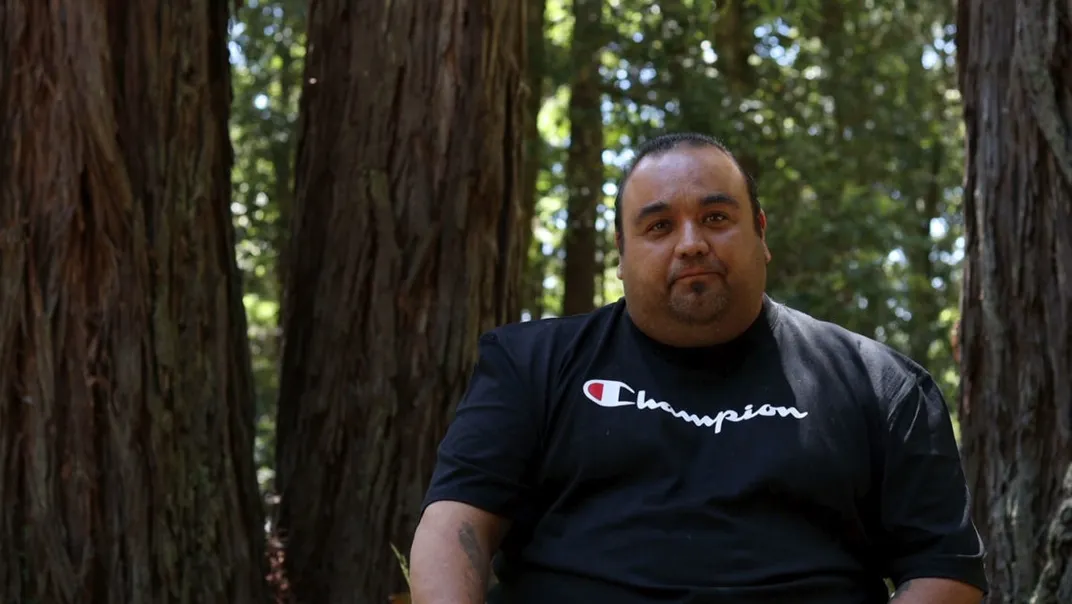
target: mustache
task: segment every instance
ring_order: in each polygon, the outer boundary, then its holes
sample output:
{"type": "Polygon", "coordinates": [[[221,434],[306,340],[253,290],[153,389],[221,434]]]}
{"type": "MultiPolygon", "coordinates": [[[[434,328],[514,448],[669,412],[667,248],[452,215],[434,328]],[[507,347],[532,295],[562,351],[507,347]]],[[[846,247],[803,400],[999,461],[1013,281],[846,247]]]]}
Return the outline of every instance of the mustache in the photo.
{"type": "Polygon", "coordinates": [[[672,267],[669,274],[668,283],[672,283],[684,276],[700,273],[713,273],[724,277],[726,274],[726,269],[725,265],[715,259],[711,261],[698,264],[691,264],[672,267]]]}

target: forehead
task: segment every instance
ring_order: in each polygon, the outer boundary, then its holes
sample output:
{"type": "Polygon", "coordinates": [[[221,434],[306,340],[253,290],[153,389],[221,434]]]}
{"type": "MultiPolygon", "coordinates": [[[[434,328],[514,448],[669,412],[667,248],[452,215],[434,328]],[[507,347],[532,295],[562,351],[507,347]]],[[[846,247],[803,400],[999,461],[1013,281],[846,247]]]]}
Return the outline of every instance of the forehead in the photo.
{"type": "Polygon", "coordinates": [[[629,215],[648,202],[658,200],[671,203],[675,201],[717,193],[729,194],[743,204],[748,202],[748,189],[744,176],[732,158],[725,151],[712,147],[696,147],[682,145],[660,154],[647,156],[640,161],[629,178],[622,199],[623,206],[622,211],[629,215]]]}

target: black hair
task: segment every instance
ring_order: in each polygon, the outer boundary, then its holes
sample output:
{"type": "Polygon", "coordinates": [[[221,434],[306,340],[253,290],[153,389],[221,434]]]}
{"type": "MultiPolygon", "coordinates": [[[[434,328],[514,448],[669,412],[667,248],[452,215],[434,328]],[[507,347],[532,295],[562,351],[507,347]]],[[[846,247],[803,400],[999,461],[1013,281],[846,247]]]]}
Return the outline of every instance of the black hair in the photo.
{"type": "Polygon", "coordinates": [[[614,213],[614,224],[616,232],[620,234],[622,230],[621,206],[624,189],[634,170],[645,157],[661,155],[683,145],[694,148],[712,147],[726,153],[734,162],[746,180],[750,204],[752,208],[755,228],[758,233],[761,229],[759,216],[761,208],[758,197],[756,185],[752,176],[746,172],[739,161],[725,145],[711,136],[692,132],[662,134],[646,141],[639,147],[634,158],[625,171],[617,184],[614,213]]]}

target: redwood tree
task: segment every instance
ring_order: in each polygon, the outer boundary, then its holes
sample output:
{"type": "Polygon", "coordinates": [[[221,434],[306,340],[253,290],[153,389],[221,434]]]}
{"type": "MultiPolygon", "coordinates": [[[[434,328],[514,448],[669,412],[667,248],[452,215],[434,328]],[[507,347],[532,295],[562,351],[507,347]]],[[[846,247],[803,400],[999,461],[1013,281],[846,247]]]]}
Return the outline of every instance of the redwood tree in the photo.
{"type": "Polygon", "coordinates": [[[1072,570],[1069,566],[1071,509],[1056,513],[1061,504],[1061,480],[1072,458],[1072,215],[1069,203],[1072,196],[1072,24],[1067,3],[1059,0],[1023,0],[1016,2],[960,0],[957,44],[967,132],[967,175],[965,191],[967,259],[965,264],[962,327],[962,394],[960,409],[967,474],[975,496],[975,518],[983,530],[993,588],[989,602],[1024,604],[1037,588],[1037,604],[1072,602],[1072,570]]]}
{"type": "Polygon", "coordinates": [[[292,231],[283,310],[284,342],[279,403],[277,482],[281,496],[278,523],[291,590],[299,602],[378,603],[405,587],[392,547],[407,552],[437,447],[472,367],[478,332],[516,318],[521,256],[521,200],[524,27],[524,2],[497,0],[396,0],[392,2],[317,1],[311,4],[292,231]]]}
{"type": "Polygon", "coordinates": [[[229,211],[231,151],[228,136],[227,2],[203,0],[129,2],[6,0],[0,9],[0,447],[0,601],[15,603],[247,603],[264,601],[261,512],[252,459],[253,404],[250,371],[229,211]]]}
{"type": "Polygon", "coordinates": [[[562,316],[590,312],[595,306],[597,274],[602,273],[604,262],[597,262],[597,209],[604,196],[602,187],[605,179],[602,155],[604,144],[601,100],[602,78],[600,72],[605,26],[602,19],[603,0],[573,0],[574,25],[570,45],[570,98],[568,111],[570,123],[570,142],[565,172],[568,191],[567,224],[564,234],[564,256],[562,316]]]}
{"type": "Polygon", "coordinates": [[[532,319],[540,319],[544,312],[544,282],[547,261],[542,249],[543,243],[533,238],[536,204],[539,194],[539,175],[546,158],[545,143],[539,131],[538,118],[549,88],[549,62],[547,57],[545,36],[547,0],[526,0],[526,49],[523,124],[525,153],[522,179],[519,185],[521,189],[521,220],[530,227],[522,229],[520,246],[528,258],[524,263],[519,299],[522,310],[528,312],[532,319]]]}

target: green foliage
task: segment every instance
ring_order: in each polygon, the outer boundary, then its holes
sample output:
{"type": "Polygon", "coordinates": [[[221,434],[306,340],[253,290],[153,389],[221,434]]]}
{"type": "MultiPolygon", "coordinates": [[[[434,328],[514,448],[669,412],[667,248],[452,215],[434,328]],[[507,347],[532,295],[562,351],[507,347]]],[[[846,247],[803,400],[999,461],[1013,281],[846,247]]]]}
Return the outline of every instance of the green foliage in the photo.
{"type": "Polygon", "coordinates": [[[232,211],[236,234],[236,255],[243,277],[254,375],[258,402],[256,452],[259,480],[264,490],[270,490],[274,461],[275,408],[278,389],[277,365],[279,338],[280,279],[279,261],[286,235],[285,216],[292,197],[295,138],[305,41],[305,2],[298,0],[272,1],[247,0],[241,7],[232,26],[230,45],[234,93],[230,131],[236,157],[233,171],[232,211]]]}
{"type": "MultiPolygon", "coordinates": [[[[963,251],[960,211],[963,133],[953,70],[953,19],[951,3],[931,0],[800,2],[769,0],[712,3],[695,0],[606,0],[604,20],[614,41],[602,50],[604,157],[608,167],[598,222],[603,270],[597,285],[597,304],[620,298],[612,228],[614,183],[636,144],[662,129],[698,129],[723,139],[757,178],[773,254],[769,287],[775,297],[805,311],[884,341],[928,366],[952,402],[958,381],[949,335],[958,318],[959,266],[963,251]]],[[[259,403],[257,459],[264,488],[270,490],[277,377],[280,264],[293,188],[293,161],[304,48],[305,2],[294,0],[245,0],[232,31],[234,101],[231,132],[236,154],[233,206],[259,403]]],[[[543,63],[546,94],[538,120],[543,165],[537,178],[534,237],[528,268],[544,286],[525,303],[526,312],[555,316],[561,309],[566,190],[563,180],[570,128],[567,115],[572,6],[565,0],[547,0],[543,63]]]]}
{"type": "Polygon", "coordinates": [[[405,581],[407,585],[410,585],[410,579],[409,566],[405,556],[400,552],[394,544],[391,544],[391,548],[400,566],[405,581]]]}
{"type": "MultiPolygon", "coordinates": [[[[913,2],[911,14],[874,2],[853,3],[781,2],[708,3],[685,1],[609,1],[606,18],[617,30],[603,54],[605,157],[612,166],[601,213],[606,246],[603,298],[611,302],[622,294],[614,273],[611,221],[615,179],[631,156],[628,150],[645,138],[666,129],[703,131],[723,139],[758,180],[773,257],[770,285],[772,295],[796,307],[888,343],[926,365],[936,375],[951,401],[958,385],[948,336],[957,317],[959,262],[963,252],[959,214],[963,137],[953,70],[953,14],[948,2],[913,2]]],[[[559,244],[564,221],[563,161],[568,142],[566,67],[562,61],[549,61],[551,91],[540,116],[540,130],[548,149],[536,210],[543,226],[536,232],[547,253],[544,308],[554,314],[561,294],[559,244]]],[[[548,2],[547,56],[564,56],[571,25],[565,2],[548,2]]]]}

